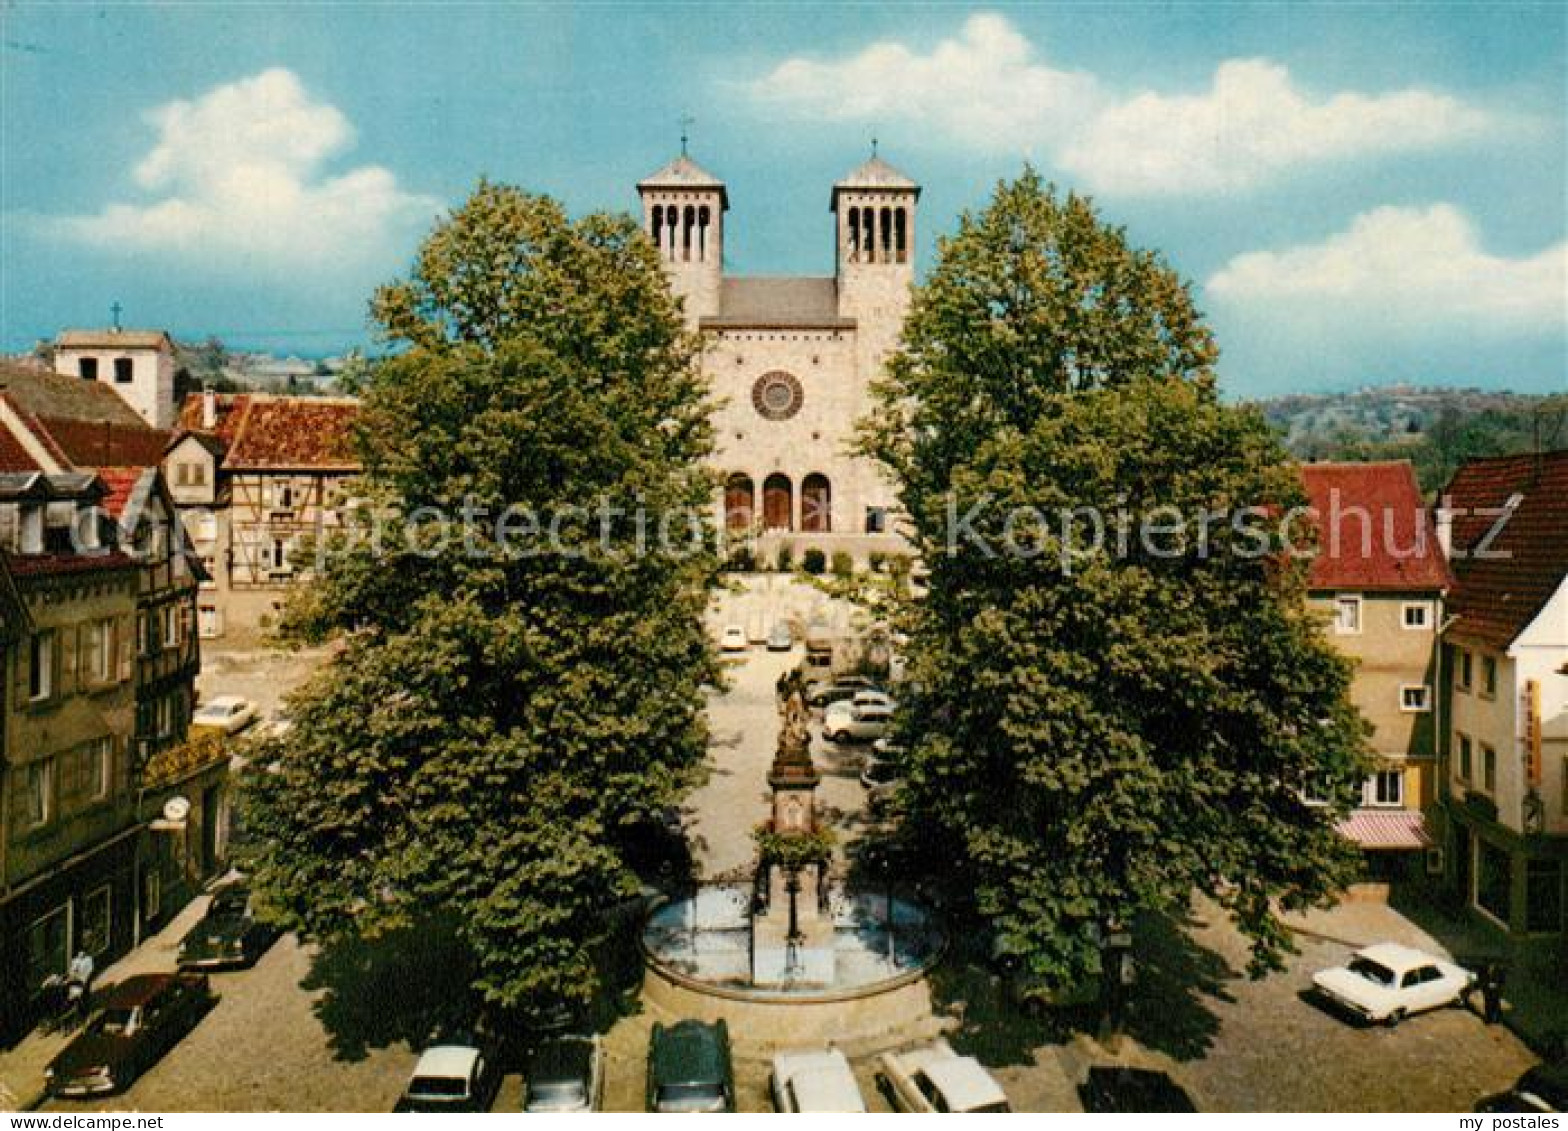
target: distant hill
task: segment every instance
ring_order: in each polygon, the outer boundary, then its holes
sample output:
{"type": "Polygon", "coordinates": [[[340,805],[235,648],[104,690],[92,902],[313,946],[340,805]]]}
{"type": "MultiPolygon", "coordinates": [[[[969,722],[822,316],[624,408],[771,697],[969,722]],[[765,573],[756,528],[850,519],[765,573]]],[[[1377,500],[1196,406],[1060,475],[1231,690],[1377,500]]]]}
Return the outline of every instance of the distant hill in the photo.
{"type": "Polygon", "coordinates": [[[1281,435],[1290,452],[1301,460],[1338,460],[1411,459],[1424,491],[1437,491],[1464,460],[1486,456],[1568,447],[1568,395],[1545,396],[1467,389],[1390,386],[1345,394],[1288,396],[1253,402],[1281,435]]]}

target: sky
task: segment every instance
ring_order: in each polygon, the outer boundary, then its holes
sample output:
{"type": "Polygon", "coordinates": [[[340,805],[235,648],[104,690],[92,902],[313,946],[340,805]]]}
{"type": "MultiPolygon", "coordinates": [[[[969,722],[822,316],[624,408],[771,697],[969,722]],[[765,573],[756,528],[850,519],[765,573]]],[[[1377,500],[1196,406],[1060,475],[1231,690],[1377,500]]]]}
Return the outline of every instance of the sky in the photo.
{"type": "Polygon", "coordinates": [[[1060,187],[1090,194],[1103,217],[1161,254],[1190,283],[1220,342],[1222,389],[1235,398],[1413,383],[1553,392],[1568,389],[1568,6],[1552,4],[1071,3],[991,6],[883,4],[43,4],[0,1],[0,348],[15,352],[68,326],[106,325],[117,301],[127,325],[317,357],[374,341],[365,310],[372,288],[407,271],[422,235],[483,176],[558,196],[573,213],[636,208],[634,183],[675,156],[688,115],[691,155],[729,186],[725,269],[740,275],[831,273],[830,184],[878,149],[920,184],[919,265],[930,266],[938,238],[1029,162],[1060,187]]]}

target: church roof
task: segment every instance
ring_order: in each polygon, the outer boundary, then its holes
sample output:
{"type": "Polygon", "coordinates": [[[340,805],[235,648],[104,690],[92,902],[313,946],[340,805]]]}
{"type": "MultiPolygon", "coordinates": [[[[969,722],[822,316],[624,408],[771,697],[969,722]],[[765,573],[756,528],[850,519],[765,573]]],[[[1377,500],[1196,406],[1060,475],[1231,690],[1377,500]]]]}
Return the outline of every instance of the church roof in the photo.
{"type": "Polygon", "coordinates": [[[846,190],[869,189],[913,192],[918,198],[921,186],[879,156],[874,155],[833,185],[832,200],[835,206],[839,192],[846,190]]]}
{"type": "Polygon", "coordinates": [[[724,182],[705,170],[687,155],[683,153],[678,157],[650,176],[637,183],[639,191],[657,188],[717,189],[721,199],[721,206],[727,209],[727,195],[724,182]]]}
{"type": "Polygon", "coordinates": [[[853,329],[856,321],[840,315],[836,280],[832,277],[725,277],[721,284],[718,315],[700,318],[699,326],[705,329],[746,328],[818,328],[853,329]]]}

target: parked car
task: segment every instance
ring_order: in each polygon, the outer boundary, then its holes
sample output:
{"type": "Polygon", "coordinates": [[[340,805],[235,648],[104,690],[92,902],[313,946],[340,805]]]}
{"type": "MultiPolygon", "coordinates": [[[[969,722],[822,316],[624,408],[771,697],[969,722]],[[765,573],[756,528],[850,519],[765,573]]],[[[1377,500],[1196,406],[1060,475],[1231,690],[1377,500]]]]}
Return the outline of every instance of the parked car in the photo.
{"type": "Polygon", "coordinates": [[[259,713],[255,704],[238,695],[218,695],[207,701],[194,712],[191,723],[192,730],[214,732],[228,736],[239,733],[258,719],[259,713]]]}
{"type": "Polygon", "coordinates": [[[721,635],[720,644],[721,650],[728,653],[743,652],[748,648],[748,642],[744,629],[738,625],[729,625],[724,628],[721,635]]]}
{"type": "Polygon", "coordinates": [[[1003,1113],[1011,1110],[1006,1096],[997,1082],[974,1057],[958,1055],[944,1039],[930,1045],[902,1053],[885,1053],[878,1058],[877,1081],[898,1111],[916,1113],[1003,1113]]]}
{"type": "Polygon", "coordinates": [[[194,1028],[215,1002],[205,975],[157,973],[133,976],[107,989],[100,1010],[86,1028],[50,1062],[44,1073],[51,1093],[61,1096],[91,1096],[123,1090],[152,1066],[194,1028]]]}
{"type": "Polygon", "coordinates": [[[865,1113],[867,1109],[852,1071],[843,1052],[835,1048],[777,1053],[773,1058],[770,1087],[776,1110],[783,1113],[865,1113]]]}
{"type": "Polygon", "coordinates": [[[823,719],[823,735],[832,741],[841,743],[857,740],[871,740],[884,736],[891,725],[892,709],[884,705],[872,703],[861,705],[839,703],[830,708],[823,719]]]}
{"type": "Polygon", "coordinates": [[[1477,1103],[1475,1110],[1479,1112],[1518,1113],[1568,1113],[1568,1060],[1558,1065],[1539,1064],[1523,1073],[1509,1091],[1485,1098],[1477,1103]]]}
{"type": "Polygon", "coordinates": [[[254,964],[278,936],[278,930],[255,917],[251,891],[244,884],[231,884],[215,890],[203,917],[184,935],[177,952],[177,964],[180,969],[242,967],[254,964]]]}
{"type": "Polygon", "coordinates": [[[1164,1072],[1120,1066],[1096,1066],[1089,1069],[1085,1080],[1077,1089],[1085,1111],[1091,1113],[1191,1113],[1197,1110],[1187,1093],[1164,1072]]]}
{"type": "Polygon", "coordinates": [[[862,677],[844,676],[814,685],[807,695],[808,707],[825,708],[836,702],[853,699],[857,693],[870,690],[879,690],[871,681],[862,677]]]}
{"type": "Polygon", "coordinates": [[[604,1071],[604,1057],[601,1039],[595,1035],[564,1035],[543,1040],[530,1051],[525,1063],[523,1111],[533,1113],[562,1113],[598,1111],[601,1107],[604,1071]]]}
{"type": "Polygon", "coordinates": [[[721,1020],[713,1024],[687,1019],[668,1027],[658,1023],[653,1027],[648,1063],[647,1104],[649,1111],[681,1113],[724,1113],[734,1111],[734,1084],[727,1024],[721,1020]]]}
{"type": "Polygon", "coordinates": [[[488,1112],[499,1083],[499,1074],[493,1068],[492,1059],[477,1039],[464,1035],[454,1035],[450,1039],[430,1046],[421,1053],[397,1107],[398,1112],[488,1112]]]}
{"type": "Polygon", "coordinates": [[[779,621],[774,623],[768,634],[766,644],[769,651],[784,652],[790,651],[794,645],[793,633],[788,623],[783,621],[779,621]]]}
{"type": "Polygon", "coordinates": [[[1314,991],[1331,1005],[1367,1021],[1396,1025],[1411,1014],[1447,1006],[1462,1000],[1474,985],[1476,974],[1453,963],[1400,944],[1383,943],[1357,951],[1346,965],[1318,972],[1313,977],[1314,991]]]}

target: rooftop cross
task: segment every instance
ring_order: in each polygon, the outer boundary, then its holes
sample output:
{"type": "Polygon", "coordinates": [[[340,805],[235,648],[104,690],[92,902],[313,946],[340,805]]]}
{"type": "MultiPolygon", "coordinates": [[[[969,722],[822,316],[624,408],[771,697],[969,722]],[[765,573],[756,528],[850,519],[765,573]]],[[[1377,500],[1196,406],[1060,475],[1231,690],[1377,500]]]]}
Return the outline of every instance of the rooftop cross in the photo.
{"type": "Polygon", "coordinates": [[[689,127],[695,123],[695,118],[687,114],[683,114],[679,120],[681,131],[680,139],[681,143],[681,152],[682,156],[688,156],[688,135],[689,127]]]}
{"type": "Polygon", "coordinates": [[[123,308],[119,301],[115,300],[110,307],[112,318],[113,329],[118,332],[121,328],[121,316],[123,308]]]}

